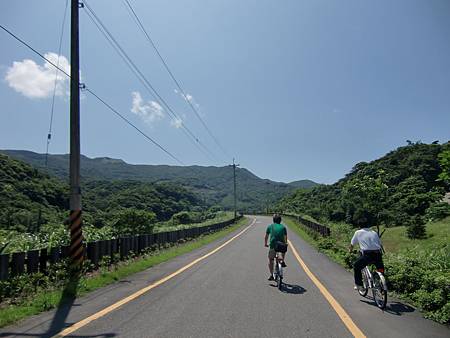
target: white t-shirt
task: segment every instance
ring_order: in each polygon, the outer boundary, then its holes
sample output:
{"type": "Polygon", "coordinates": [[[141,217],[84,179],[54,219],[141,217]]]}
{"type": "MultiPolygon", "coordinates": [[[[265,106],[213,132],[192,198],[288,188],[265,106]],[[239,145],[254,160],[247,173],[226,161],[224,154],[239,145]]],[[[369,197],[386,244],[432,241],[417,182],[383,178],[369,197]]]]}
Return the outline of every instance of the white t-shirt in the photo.
{"type": "Polygon", "coordinates": [[[357,230],[353,236],[351,240],[351,243],[354,247],[358,242],[361,250],[361,251],[372,250],[381,250],[381,244],[380,239],[378,235],[375,231],[371,230],[368,228],[362,228],[364,229],[357,230]]]}

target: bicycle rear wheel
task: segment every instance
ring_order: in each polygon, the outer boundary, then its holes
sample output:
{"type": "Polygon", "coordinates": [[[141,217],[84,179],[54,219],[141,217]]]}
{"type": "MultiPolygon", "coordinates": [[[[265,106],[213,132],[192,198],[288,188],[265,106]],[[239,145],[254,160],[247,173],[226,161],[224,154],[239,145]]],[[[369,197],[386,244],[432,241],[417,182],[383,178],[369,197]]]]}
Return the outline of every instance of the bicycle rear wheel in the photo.
{"type": "Polygon", "coordinates": [[[280,262],[279,264],[278,260],[276,263],[277,267],[277,286],[280,291],[281,291],[283,282],[282,283],[283,277],[283,269],[280,262]]]}
{"type": "Polygon", "coordinates": [[[387,284],[385,279],[382,273],[375,271],[373,274],[373,289],[372,287],[373,297],[377,306],[381,309],[385,309],[385,308],[387,304],[387,284]]]}
{"type": "Polygon", "coordinates": [[[362,271],[363,286],[362,288],[358,288],[358,293],[363,297],[365,297],[367,295],[369,286],[368,278],[366,269],[365,267],[362,271]]]}
{"type": "Polygon", "coordinates": [[[277,286],[280,291],[282,288],[283,283],[282,281],[282,277],[280,276],[277,282],[277,286]]]}

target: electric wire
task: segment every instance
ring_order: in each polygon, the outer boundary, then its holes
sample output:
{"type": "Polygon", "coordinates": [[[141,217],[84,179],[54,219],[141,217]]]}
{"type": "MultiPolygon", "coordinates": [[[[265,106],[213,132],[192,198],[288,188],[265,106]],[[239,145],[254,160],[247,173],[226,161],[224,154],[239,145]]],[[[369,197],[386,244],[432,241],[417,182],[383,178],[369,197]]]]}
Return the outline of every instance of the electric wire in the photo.
{"type": "Polygon", "coordinates": [[[178,89],[182,95],[184,100],[187,102],[191,109],[199,120],[210,136],[214,141],[219,148],[225,155],[226,157],[230,157],[228,153],[220,143],[217,138],[212,132],[203,119],[197,109],[192,103],[185,91],[181,86],[179,81],[175,77],[173,73],[170,69],[167,63],[159,51],[156,45],[143,25],[140,19],[131,4],[128,0],[124,0],[127,6],[128,11],[138,26],[145,36],[147,40],[151,45],[155,51],[164,66],[164,67],[176,85],[178,89]]]}
{"type": "Polygon", "coordinates": [[[84,89],[95,97],[95,98],[103,104],[123,120],[132,127],[136,130],[152,143],[159,148],[173,159],[179,163],[179,164],[184,165],[184,163],[168,151],[157,142],[146,134],[129,120],[100,97],[98,95],[88,88],[84,89]]]}
{"type": "MultiPolygon", "coordinates": [[[[57,87],[58,73],[58,69],[56,69],[55,74],[55,81],[53,91],[50,118],[49,128],[47,136],[47,140],[45,160],[45,166],[48,167],[48,161],[49,147],[51,140],[52,134],[52,130],[54,114],[55,99],[57,87]]],[[[63,38],[66,19],[67,10],[68,6],[68,0],[66,0],[62,24],[61,27],[61,31],[59,41],[57,65],[59,69],[60,60],[62,45],[62,40],[63,38]]]]}
{"type": "MultiPolygon", "coordinates": [[[[95,97],[96,99],[107,107],[114,113],[131,126],[147,139],[155,145],[165,153],[180,164],[183,165],[185,164],[175,156],[156,141],[141,130],[130,121],[127,119],[92,90],[86,87],[85,90],[95,97]]],[[[47,58],[41,53],[9,30],[7,28],[0,24],[0,28],[22,44],[32,51],[41,58],[47,62],[69,78],[72,82],[71,76],[64,70],[47,58]]]]}
{"type": "MultiPolygon", "coordinates": [[[[121,58],[130,70],[137,78],[141,83],[149,92],[152,97],[156,100],[155,96],[145,81],[135,68],[131,65],[132,60],[128,60],[123,54],[119,48],[111,39],[96,20],[95,20],[90,12],[86,11],[85,13],[88,17],[102,34],[107,41],[109,42],[112,47],[121,58]]],[[[198,150],[211,160],[211,156],[196,143],[184,128],[181,128],[182,131],[188,138],[193,145],[198,148],[198,150]]],[[[176,117],[169,114],[173,121],[176,121],[176,117]]]]}
{"type": "Polygon", "coordinates": [[[105,25],[86,0],[82,1],[87,9],[86,14],[90,13],[89,18],[94,21],[95,25],[102,33],[109,43],[116,45],[114,49],[126,63],[128,67],[133,69],[133,73],[140,81],[159,104],[164,106],[175,123],[179,123],[181,127],[204,151],[201,151],[214,161],[215,156],[197,136],[186,126],[184,122],[179,116],[163,98],[129,56],[105,25]]]}

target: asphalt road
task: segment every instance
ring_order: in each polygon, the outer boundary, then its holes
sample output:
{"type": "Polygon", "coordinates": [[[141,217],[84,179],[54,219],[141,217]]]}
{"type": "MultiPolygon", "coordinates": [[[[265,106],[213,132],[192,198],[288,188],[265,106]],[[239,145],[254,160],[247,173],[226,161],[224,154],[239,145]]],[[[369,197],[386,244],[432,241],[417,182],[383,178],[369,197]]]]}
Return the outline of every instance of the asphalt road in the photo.
{"type": "Polygon", "coordinates": [[[285,276],[287,287],[281,291],[267,280],[267,249],[263,245],[264,231],[271,218],[258,216],[247,230],[233,240],[227,243],[238,232],[200,249],[135,275],[128,279],[94,292],[70,305],[29,319],[15,326],[0,329],[0,337],[50,337],[92,315],[98,316],[72,333],[68,337],[353,337],[352,333],[343,322],[351,320],[366,337],[450,337],[450,332],[448,328],[425,319],[414,308],[392,299],[384,312],[378,309],[369,298],[362,298],[353,290],[352,275],[307,244],[292,232],[288,232],[288,237],[306,265],[347,314],[348,318],[342,319],[317,286],[305,272],[290,250],[287,254],[285,276]],[[160,280],[215,249],[225,243],[224,247],[136,298],[101,316],[101,311],[139,290],[160,280]]]}

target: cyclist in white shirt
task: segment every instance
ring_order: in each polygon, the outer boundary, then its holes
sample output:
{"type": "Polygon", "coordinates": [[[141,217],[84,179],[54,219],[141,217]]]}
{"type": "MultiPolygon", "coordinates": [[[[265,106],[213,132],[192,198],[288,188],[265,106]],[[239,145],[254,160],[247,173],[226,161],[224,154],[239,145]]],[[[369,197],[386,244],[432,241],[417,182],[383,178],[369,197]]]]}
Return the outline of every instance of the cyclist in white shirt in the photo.
{"type": "Polygon", "coordinates": [[[370,264],[374,264],[379,271],[384,272],[384,267],[382,257],[382,247],[380,239],[377,233],[364,225],[361,225],[359,230],[356,231],[353,236],[349,248],[349,252],[352,252],[355,245],[359,244],[361,255],[358,260],[354,264],[354,270],[355,290],[363,286],[362,278],[362,274],[361,270],[365,267],[370,264]]]}

